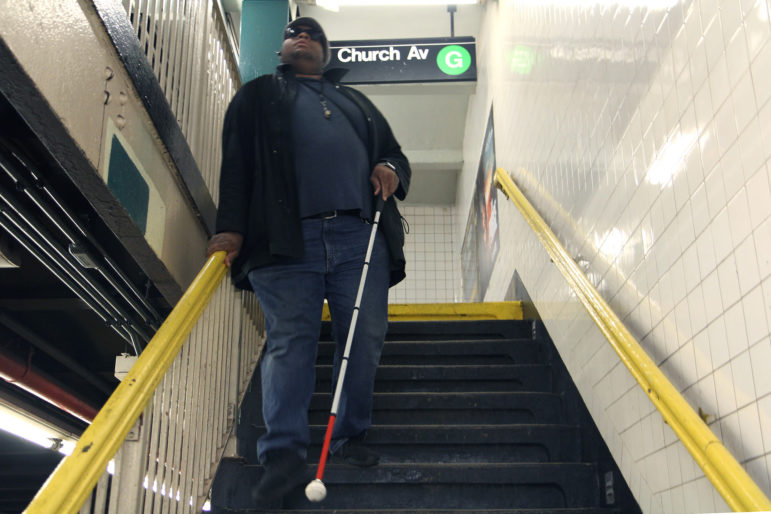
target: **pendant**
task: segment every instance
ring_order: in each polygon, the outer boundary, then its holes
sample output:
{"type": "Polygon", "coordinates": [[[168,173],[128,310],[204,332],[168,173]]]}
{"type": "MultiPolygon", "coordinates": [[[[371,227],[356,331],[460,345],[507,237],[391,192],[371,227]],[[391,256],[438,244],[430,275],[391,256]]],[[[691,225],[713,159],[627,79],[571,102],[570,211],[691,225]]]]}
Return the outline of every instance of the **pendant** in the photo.
{"type": "Polygon", "coordinates": [[[331,111],[328,109],[324,109],[324,113],[323,111],[324,116],[326,119],[330,119],[331,117],[331,111]]]}

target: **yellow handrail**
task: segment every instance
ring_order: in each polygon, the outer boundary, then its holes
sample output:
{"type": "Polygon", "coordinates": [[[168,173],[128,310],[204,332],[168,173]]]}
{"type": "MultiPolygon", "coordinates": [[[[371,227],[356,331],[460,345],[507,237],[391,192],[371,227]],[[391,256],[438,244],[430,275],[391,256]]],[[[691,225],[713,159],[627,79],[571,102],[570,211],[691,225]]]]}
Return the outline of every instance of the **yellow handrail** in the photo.
{"type": "Polygon", "coordinates": [[[104,472],[109,461],[119,449],[125,438],[152,397],[156,388],[178,354],[184,342],[224,277],[227,269],[224,265],[225,252],[221,251],[212,255],[126,375],[80,438],[71,455],[63,459],[24,511],[29,514],[74,513],[78,511],[104,472]]]}
{"type": "Polygon", "coordinates": [[[495,177],[497,185],[516,205],[545,247],[551,258],[560,270],[620,358],[660,412],[664,420],[673,430],[729,506],[735,511],[771,511],[771,502],[741,466],[645,352],[637,341],[582,272],[543,219],[529,202],[511,178],[502,168],[497,168],[495,177]]]}

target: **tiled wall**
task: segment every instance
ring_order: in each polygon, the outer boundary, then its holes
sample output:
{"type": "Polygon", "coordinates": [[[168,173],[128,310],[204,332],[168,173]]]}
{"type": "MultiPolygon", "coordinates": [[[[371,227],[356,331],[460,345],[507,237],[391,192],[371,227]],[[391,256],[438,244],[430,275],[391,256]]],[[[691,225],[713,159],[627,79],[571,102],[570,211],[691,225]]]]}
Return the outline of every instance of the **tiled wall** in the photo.
{"type": "Polygon", "coordinates": [[[455,301],[455,289],[458,283],[459,263],[458,251],[454,242],[455,213],[456,209],[452,207],[402,205],[399,209],[409,226],[409,231],[405,236],[405,256],[407,263],[407,278],[390,290],[389,303],[438,303],[455,301]]]}
{"type": "MultiPolygon", "coordinates": [[[[768,0],[630,0],[624,1],[502,0],[489,3],[477,50],[479,69],[477,92],[469,107],[455,238],[462,238],[465,216],[460,207],[469,205],[487,114],[494,105],[497,164],[509,171],[606,299],[691,405],[707,414],[709,425],[765,492],[771,497],[771,340],[769,336],[771,297],[771,25],[768,0]]],[[[501,300],[516,269],[540,312],[590,410],[644,512],[724,512],[729,510],[589,319],[516,209],[499,193],[501,248],[486,300],[501,300]]]]}

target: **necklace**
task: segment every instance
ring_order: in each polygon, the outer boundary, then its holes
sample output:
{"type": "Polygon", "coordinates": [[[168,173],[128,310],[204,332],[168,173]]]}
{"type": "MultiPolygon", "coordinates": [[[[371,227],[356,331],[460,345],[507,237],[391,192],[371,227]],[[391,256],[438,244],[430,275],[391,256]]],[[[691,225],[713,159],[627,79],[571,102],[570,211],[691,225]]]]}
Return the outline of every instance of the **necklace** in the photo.
{"type": "Polygon", "coordinates": [[[301,82],[319,95],[320,105],[321,103],[323,115],[325,119],[330,120],[332,113],[327,105],[327,99],[323,92],[324,86],[324,82],[323,77],[320,81],[320,88],[321,89],[317,90],[308,83],[304,81],[301,82]]]}

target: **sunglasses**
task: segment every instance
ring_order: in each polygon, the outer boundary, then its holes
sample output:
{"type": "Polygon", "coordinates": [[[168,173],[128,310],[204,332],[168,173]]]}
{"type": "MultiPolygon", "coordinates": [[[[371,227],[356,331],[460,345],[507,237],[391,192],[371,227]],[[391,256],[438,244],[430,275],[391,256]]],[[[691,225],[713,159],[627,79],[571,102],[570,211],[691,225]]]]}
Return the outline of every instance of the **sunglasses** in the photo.
{"type": "Polygon", "coordinates": [[[321,40],[323,36],[323,32],[320,30],[308,28],[298,27],[287,27],[284,32],[284,39],[296,38],[302,33],[306,33],[311,40],[316,41],[321,40]]]}

